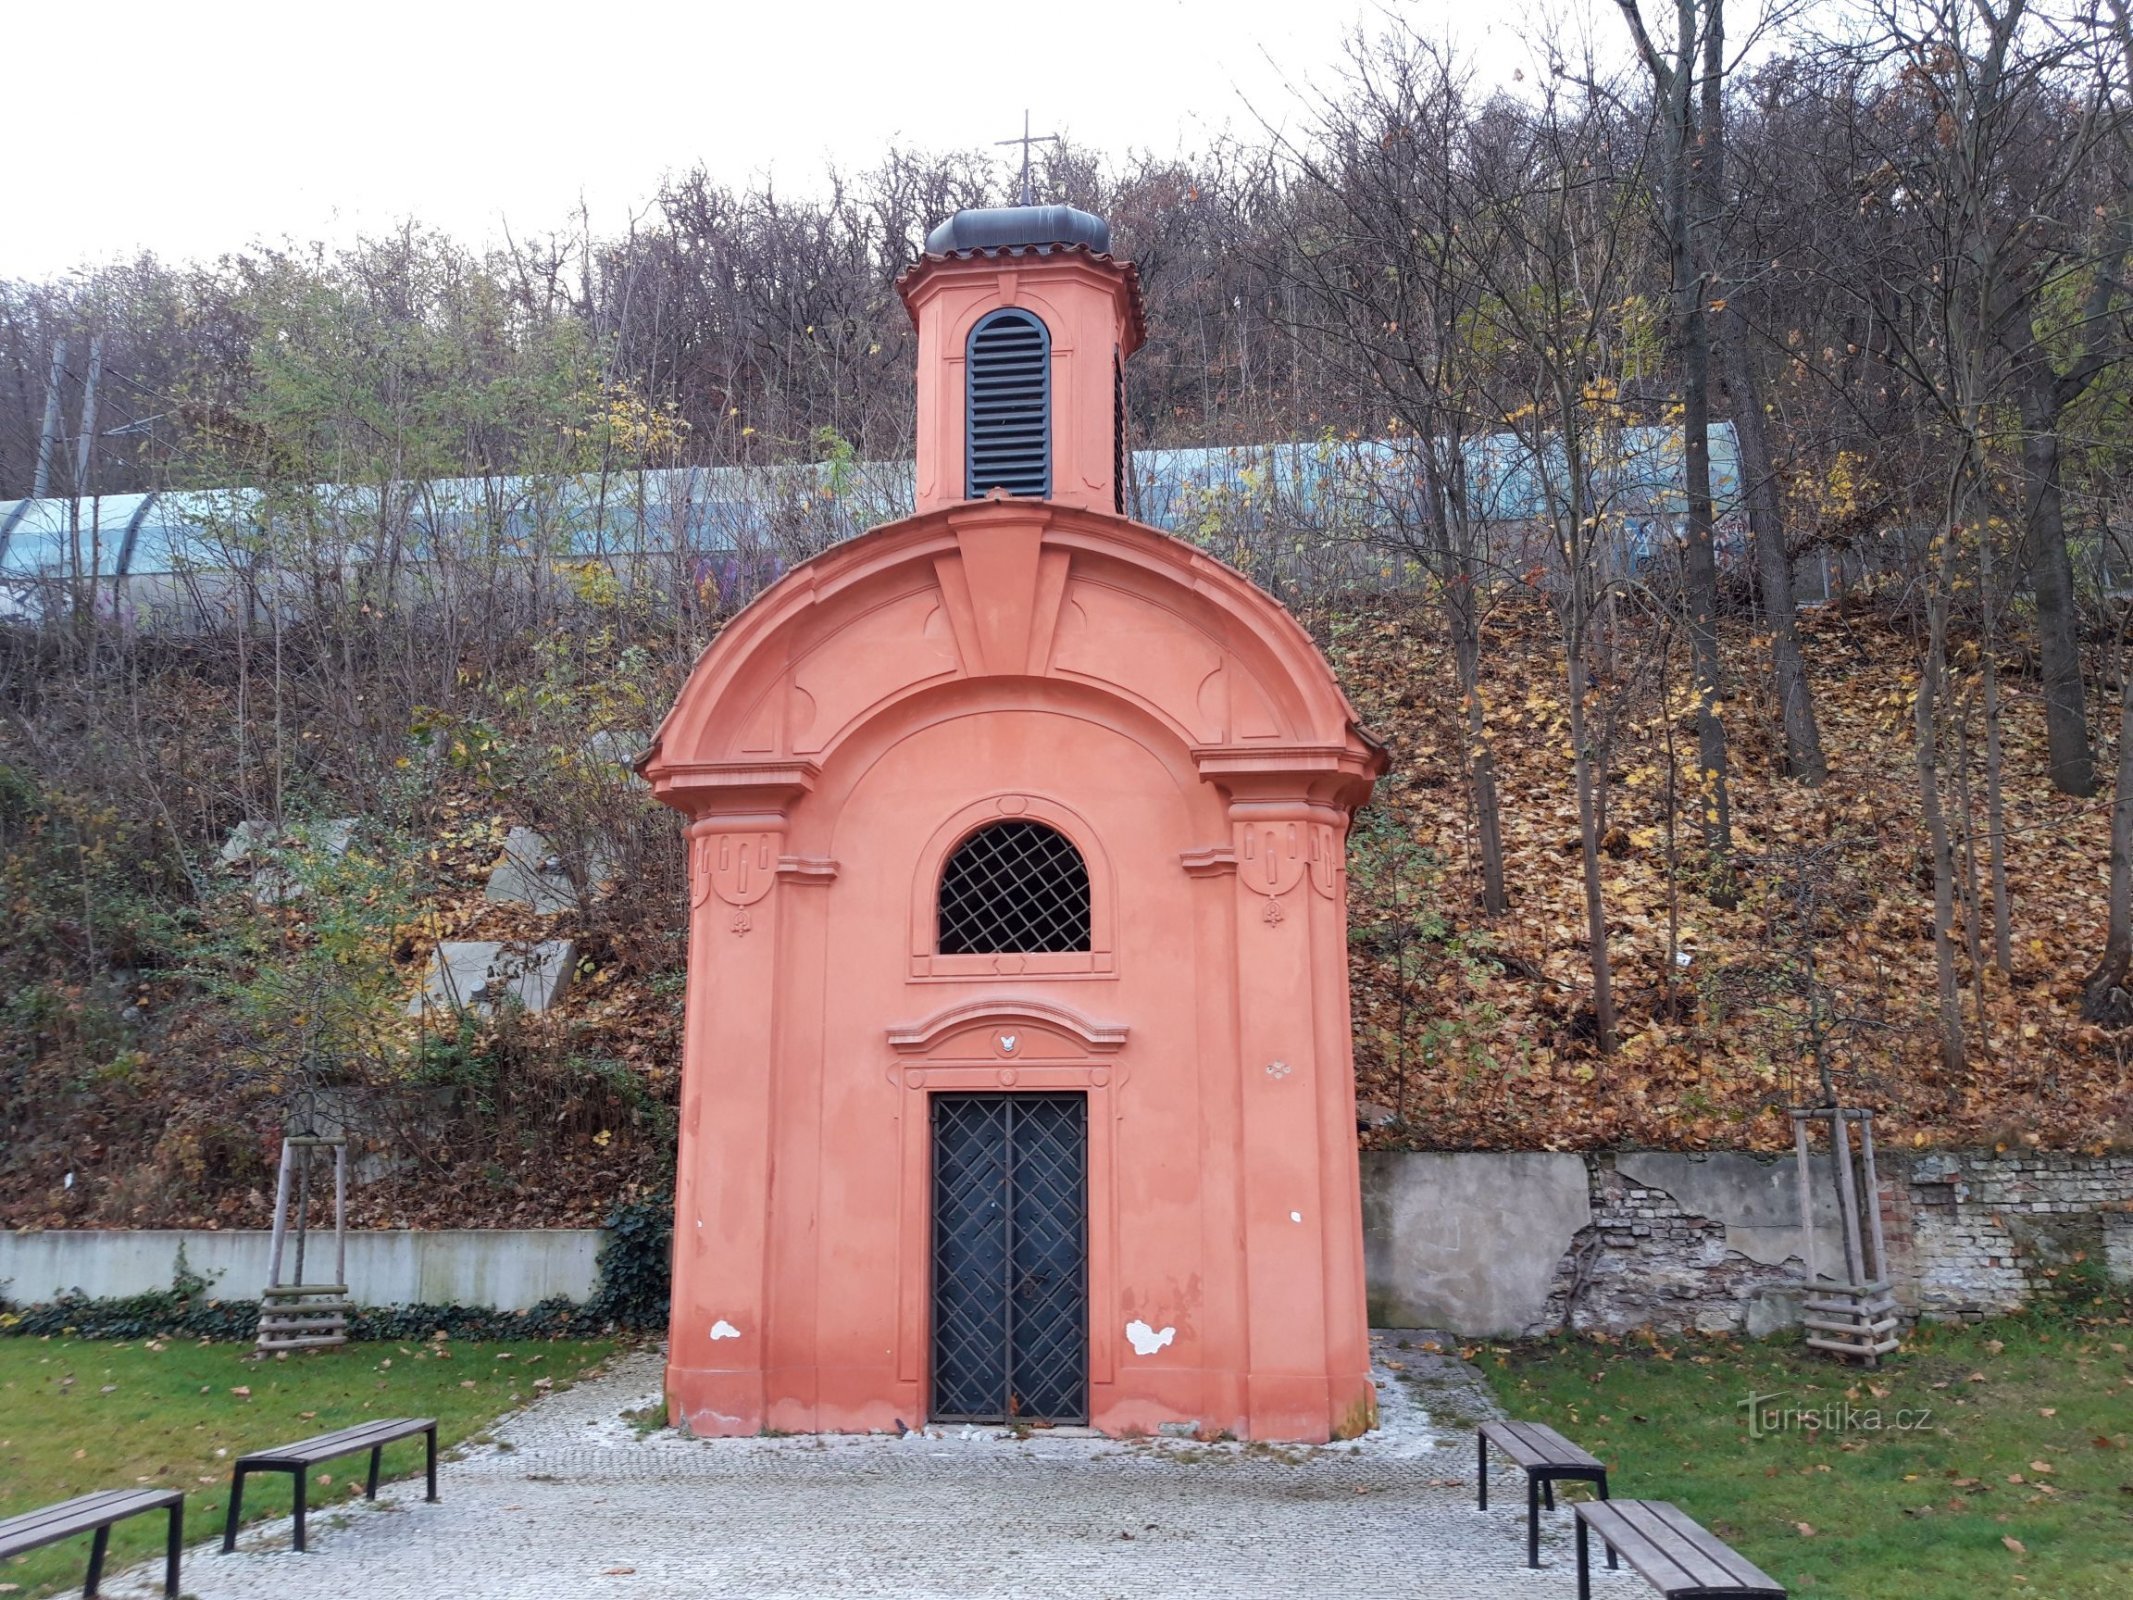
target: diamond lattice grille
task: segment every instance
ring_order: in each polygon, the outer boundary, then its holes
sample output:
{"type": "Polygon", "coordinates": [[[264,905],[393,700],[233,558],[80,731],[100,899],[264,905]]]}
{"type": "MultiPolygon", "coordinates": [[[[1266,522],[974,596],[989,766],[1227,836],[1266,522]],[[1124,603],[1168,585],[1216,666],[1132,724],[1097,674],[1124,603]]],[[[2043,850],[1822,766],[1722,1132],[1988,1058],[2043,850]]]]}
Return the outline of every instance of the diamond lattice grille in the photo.
{"type": "Polygon", "coordinates": [[[942,1097],[935,1098],[935,1175],[934,1412],[943,1418],[1003,1415],[1007,1383],[1008,1291],[1007,1096],[942,1097]]]}
{"type": "Polygon", "coordinates": [[[1082,1096],[985,1094],[934,1097],[934,1415],[938,1420],[1079,1422],[1087,1419],[1087,1386],[1085,1199],[1086,1103],[1082,1096]]]}
{"type": "Polygon", "coordinates": [[[1088,951],[1091,947],[1090,888],[1086,866],[1072,842],[1052,828],[1030,821],[1007,821],[979,830],[954,851],[943,872],[938,902],[938,950],[940,954],[1049,953],[1088,951]]]}

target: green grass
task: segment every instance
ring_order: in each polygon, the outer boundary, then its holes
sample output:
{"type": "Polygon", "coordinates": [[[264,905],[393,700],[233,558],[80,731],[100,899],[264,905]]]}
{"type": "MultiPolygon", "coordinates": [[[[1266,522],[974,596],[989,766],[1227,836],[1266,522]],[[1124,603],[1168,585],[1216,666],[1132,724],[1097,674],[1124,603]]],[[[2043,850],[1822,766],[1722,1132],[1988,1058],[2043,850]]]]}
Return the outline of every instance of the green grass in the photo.
{"type": "MultiPolygon", "coordinates": [[[[357,1344],[278,1359],[255,1360],[248,1346],[159,1340],[114,1343],[58,1339],[0,1338],[0,1515],[14,1514],[96,1489],[141,1486],[184,1487],[188,1543],[220,1531],[233,1459],[244,1453],[383,1415],[436,1416],[440,1448],[465,1440],[533,1395],[536,1378],[565,1388],[611,1349],[609,1342],[357,1344]]],[[[87,1536],[0,1564],[0,1594],[36,1595],[78,1589],[87,1559],[87,1536]]],[[[164,1518],[134,1518],[113,1529],[109,1571],[160,1551],[164,1518]]],[[[310,1500],[316,1512],[360,1491],[368,1456],[354,1456],[316,1471],[310,1500]]],[[[292,1503],[288,1474],[249,1478],[244,1502],[248,1522],[287,1514],[292,1503]]],[[[420,1437],[386,1447],[385,1474],[403,1476],[421,1470],[423,1444],[420,1437]]]]}
{"type": "Polygon", "coordinates": [[[1674,1501],[1800,1595],[1863,1600],[1974,1600],[1978,1596],[2035,1596],[2042,1600],[2124,1600],[2133,1590],[2133,1322],[2118,1305],[2107,1316],[2027,1319],[1963,1328],[1924,1327],[1875,1373],[1830,1363],[1785,1338],[1762,1343],[1704,1340],[1615,1343],[1574,1340],[1471,1350],[1512,1416],[1550,1423],[1609,1463],[1613,1495],[1674,1501]],[[1773,1395],[1762,1406],[1795,1413],[1752,1437],[1744,1400],[1773,1395]],[[1808,1429],[1798,1414],[1825,1416],[1850,1406],[1848,1426],[1808,1429]]]}

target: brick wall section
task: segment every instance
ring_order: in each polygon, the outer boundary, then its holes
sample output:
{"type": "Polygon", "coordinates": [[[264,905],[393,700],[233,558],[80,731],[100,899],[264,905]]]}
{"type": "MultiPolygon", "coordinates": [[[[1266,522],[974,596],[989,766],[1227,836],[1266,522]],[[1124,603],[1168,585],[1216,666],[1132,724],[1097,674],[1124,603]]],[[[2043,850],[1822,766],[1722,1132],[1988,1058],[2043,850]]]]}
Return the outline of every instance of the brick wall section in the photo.
{"type": "MultiPolygon", "coordinates": [[[[2064,1292],[2084,1271],[2100,1269],[2121,1282],[2133,1280],[2133,1156],[2042,1153],[1887,1153],[1880,1158],[1881,1208],[1898,1298],[1908,1316],[1973,1321],[2064,1292]]],[[[1538,1336],[1564,1328],[1619,1333],[1635,1329],[1766,1334],[1791,1321],[1800,1263],[1760,1263],[1729,1247],[1725,1220],[1688,1212],[1672,1195],[1625,1178],[1609,1154],[1590,1157],[1592,1224],[1578,1234],[1559,1264],[1543,1316],[1525,1331],[1538,1336]]],[[[1816,1181],[1826,1179],[1826,1163],[1817,1161],[1816,1181]]]]}
{"type": "Polygon", "coordinates": [[[1907,1308],[1931,1318],[1975,1320],[2061,1293],[2083,1266],[2133,1280],[2133,1155],[2089,1156],[2034,1152],[1991,1154],[1934,1152],[1910,1158],[1884,1180],[1884,1210],[1899,1296],[1907,1308]]]}

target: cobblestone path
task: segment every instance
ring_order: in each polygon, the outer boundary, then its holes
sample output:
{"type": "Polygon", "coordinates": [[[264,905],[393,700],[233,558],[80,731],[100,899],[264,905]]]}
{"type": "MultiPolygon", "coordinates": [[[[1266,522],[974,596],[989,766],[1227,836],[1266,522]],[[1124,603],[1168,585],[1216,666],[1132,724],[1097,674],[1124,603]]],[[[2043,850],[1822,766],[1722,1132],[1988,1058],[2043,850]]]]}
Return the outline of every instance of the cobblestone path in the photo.
{"type": "MultiPolygon", "coordinates": [[[[1463,1363],[1423,1351],[1419,1334],[1378,1336],[1382,1427],[1364,1440],[1315,1450],[1158,1440],[1133,1443],[1044,1431],[1019,1441],[999,1430],[953,1426],[904,1436],[685,1440],[662,1429],[641,1437],[623,1413],[657,1403],[661,1358],[653,1350],[622,1355],[601,1374],[500,1421],[492,1438],[441,1467],[442,1503],[424,1505],[418,1483],[390,1486],[377,1502],[313,1512],[309,1554],[290,1551],[286,1520],[252,1528],[227,1557],[212,1543],[187,1552],[184,1590],[199,1600],[527,1600],[558,1595],[657,1600],[1075,1596],[1135,1600],[1246,1595],[1418,1600],[1547,1600],[1576,1593],[1567,1511],[1548,1517],[1541,1572],[1523,1569],[1523,1480],[1492,1477],[1492,1512],[1474,1510],[1472,1423],[1495,1410],[1485,1384],[1463,1363]]],[[[118,1600],[152,1600],[159,1575],[143,1566],[105,1585],[118,1600]]],[[[1599,1572],[1594,1595],[1624,1600],[1642,1590],[1633,1578],[1599,1572]]]]}

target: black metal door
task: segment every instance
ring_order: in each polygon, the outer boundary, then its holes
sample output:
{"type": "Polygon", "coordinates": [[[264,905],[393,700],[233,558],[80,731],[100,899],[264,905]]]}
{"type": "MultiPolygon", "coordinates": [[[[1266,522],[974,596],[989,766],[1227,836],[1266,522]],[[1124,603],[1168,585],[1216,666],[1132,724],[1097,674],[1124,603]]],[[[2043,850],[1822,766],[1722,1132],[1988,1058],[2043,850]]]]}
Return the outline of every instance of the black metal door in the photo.
{"type": "Polygon", "coordinates": [[[1087,1417],[1086,1100],[1079,1094],[971,1094],[933,1096],[933,1418],[944,1421],[1080,1423],[1087,1417]]]}

